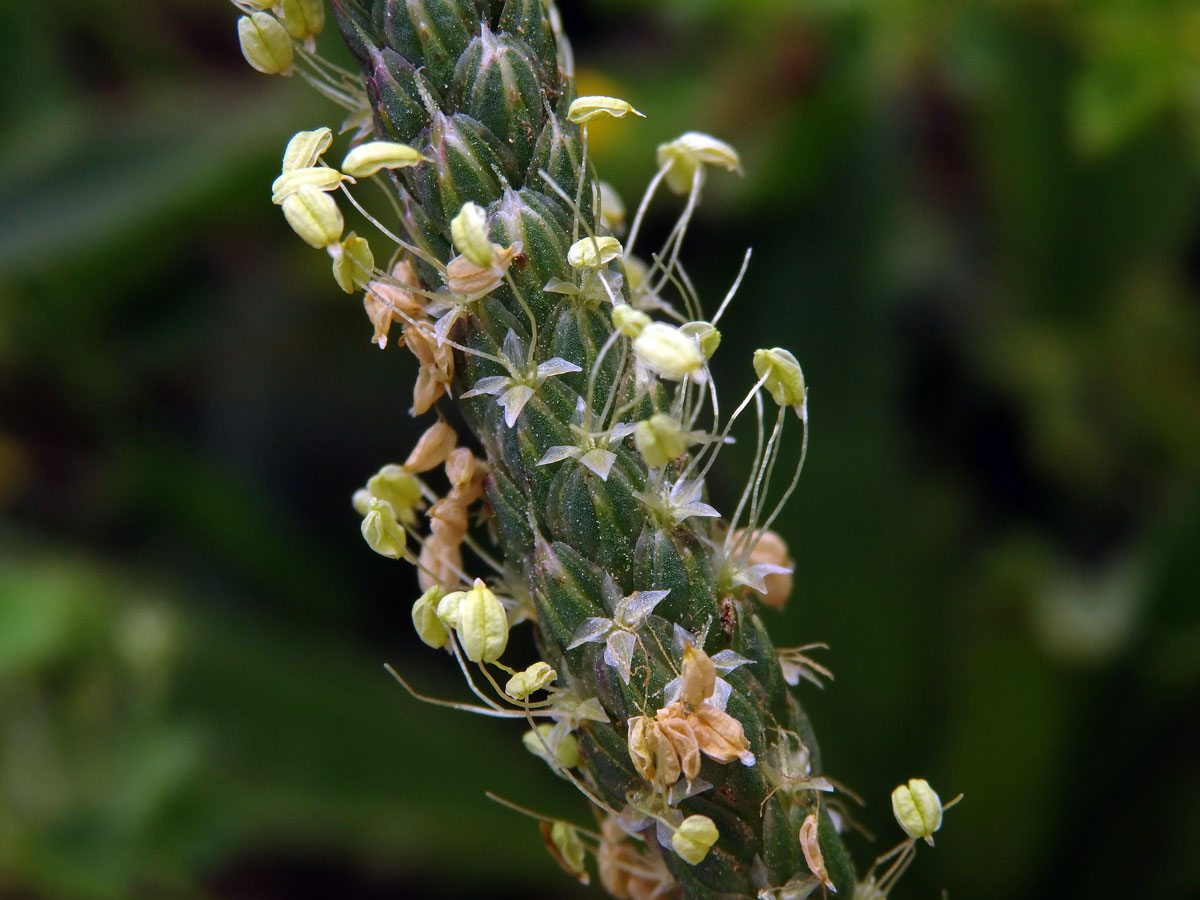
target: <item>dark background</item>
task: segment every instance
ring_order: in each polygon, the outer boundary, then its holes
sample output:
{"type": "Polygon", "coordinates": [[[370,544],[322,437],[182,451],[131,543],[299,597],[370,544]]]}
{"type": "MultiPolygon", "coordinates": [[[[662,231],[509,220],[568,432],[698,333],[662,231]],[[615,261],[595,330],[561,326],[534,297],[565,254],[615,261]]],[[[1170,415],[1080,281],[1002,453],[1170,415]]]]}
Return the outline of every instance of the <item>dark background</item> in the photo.
{"type": "MultiPolygon", "coordinates": [[[[624,96],[649,117],[592,132],[596,163],[632,207],[653,170],[655,145],[693,127],[730,141],[743,153],[745,179],[715,173],[684,257],[713,309],[750,244],[755,258],[713,364],[727,404],[751,383],[750,350],[780,344],[796,352],[811,386],[812,444],[806,475],[779,528],[796,557],[796,590],[785,614],[766,613],[779,645],[827,640],[835,682],[799,690],[817,725],[829,773],[868,799],[859,817],[877,841],[852,840],[861,864],[899,838],[886,797],[894,784],[922,774],[946,797],[967,794],[895,893],[898,898],[1193,897],[1200,891],[1200,565],[1200,6],[1192,2],[900,0],[592,0],[562,5],[579,57],[581,92],[624,96]]],[[[336,289],[324,258],[293,237],[268,196],[288,136],[340,118],[300,81],[258,76],[238,55],[233,7],[210,0],[0,4],[0,795],[0,896],[43,900],[589,896],[553,867],[531,823],[483,798],[486,788],[536,809],[586,820],[583,804],[519,746],[520,727],[416,705],[383,673],[387,660],[442,697],[462,691],[446,659],[416,643],[408,618],[416,579],[364,547],[348,497],[382,463],[403,458],[417,431],[406,414],[414,368],[407,353],[375,350],[359,302],[336,289]]],[[[744,439],[713,478],[715,505],[729,509],[748,467],[744,439]]],[[[649,229],[661,236],[676,206],[665,201],[649,229]]]]}

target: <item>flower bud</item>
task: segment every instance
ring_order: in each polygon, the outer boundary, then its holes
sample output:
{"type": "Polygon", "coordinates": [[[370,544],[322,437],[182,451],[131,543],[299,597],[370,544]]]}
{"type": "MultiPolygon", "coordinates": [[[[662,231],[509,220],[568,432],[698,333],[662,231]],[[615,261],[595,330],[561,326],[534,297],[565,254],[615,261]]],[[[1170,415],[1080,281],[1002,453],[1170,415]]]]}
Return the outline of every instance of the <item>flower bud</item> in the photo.
{"type": "Polygon", "coordinates": [[[721,341],[721,334],[712,323],[704,321],[686,322],[680,326],[680,331],[696,339],[706,359],[711,359],[715,353],[721,341]]]}
{"type": "Polygon", "coordinates": [[[537,661],[522,672],[516,674],[508,681],[504,692],[515,699],[524,699],[534,692],[543,689],[557,678],[557,672],[545,662],[537,661]]]}
{"type": "Polygon", "coordinates": [[[614,327],[624,335],[630,338],[637,338],[644,328],[652,322],[647,314],[626,304],[621,304],[614,307],[612,313],[612,322],[614,327]]]}
{"type": "Polygon", "coordinates": [[[329,128],[323,127],[312,131],[302,131],[295,134],[286,147],[282,165],[282,172],[285,173],[315,166],[321,155],[328,149],[332,142],[332,133],[329,128]]]}
{"type": "Polygon", "coordinates": [[[688,863],[695,865],[699,863],[706,857],[709,850],[720,836],[714,823],[708,816],[695,814],[687,817],[680,825],[671,838],[671,844],[677,854],[688,863]]]}
{"type": "Polygon", "coordinates": [[[267,12],[256,12],[251,15],[240,17],[238,21],[239,42],[245,59],[256,70],[265,74],[289,74],[293,57],[292,40],[284,26],[267,12]]]}
{"type": "Polygon", "coordinates": [[[570,122],[577,124],[581,124],[606,116],[619,119],[629,114],[645,118],[644,114],[635,109],[626,101],[616,98],[605,96],[583,96],[573,101],[569,107],[567,117],[570,122]]]}
{"type": "Polygon", "coordinates": [[[411,167],[418,164],[423,159],[419,152],[410,146],[401,143],[388,141],[371,141],[355,147],[348,152],[343,161],[341,169],[347,174],[356,177],[370,177],[383,168],[391,169],[411,167]]]}
{"type": "Polygon", "coordinates": [[[394,511],[388,502],[373,498],[361,525],[362,536],[373,550],[383,556],[394,559],[404,558],[406,546],[405,532],[398,522],[394,511]]]}
{"type": "Polygon", "coordinates": [[[506,614],[503,605],[481,579],[476,579],[472,588],[460,601],[457,612],[457,622],[455,629],[466,657],[473,662],[495,662],[506,648],[509,628],[506,614]]]}
{"type": "Polygon", "coordinates": [[[342,215],[334,199],[317,188],[304,184],[282,201],[282,208],[288,224],[306,242],[319,250],[340,241],[344,225],[342,215]]]}
{"type": "Polygon", "coordinates": [[[279,205],[288,197],[295,193],[301,186],[308,185],[323,191],[335,190],[346,177],[338,170],[325,166],[310,166],[285,171],[272,183],[272,203],[279,205]]]}
{"type": "Polygon", "coordinates": [[[635,445],[650,468],[657,468],[663,466],[682,455],[686,449],[686,443],[681,426],[673,417],[663,413],[656,413],[649,419],[638,423],[634,432],[635,445]]]}
{"type": "Polygon", "coordinates": [[[686,194],[691,190],[696,172],[703,164],[719,165],[729,171],[740,172],[740,159],[733,147],[726,143],[703,133],[688,132],[673,141],[659,146],[657,152],[658,166],[666,168],[666,181],[670,189],[679,194],[686,194]]]}
{"type": "MultiPolygon", "coordinates": [[[[552,762],[546,749],[553,726],[547,722],[538,726],[536,731],[527,731],[522,738],[523,745],[533,754],[547,761],[552,762]]],[[[564,767],[571,768],[578,766],[580,762],[577,741],[573,734],[567,733],[561,739],[555,752],[556,761],[564,767]]]]}
{"type": "Polygon", "coordinates": [[[425,592],[414,604],[412,610],[412,621],[419,637],[425,644],[435,649],[445,648],[449,642],[449,634],[444,624],[437,616],[437,606],[445,594],[440,587],[434,586],[425,592]]]}
{"type": "Polygon", "coordinates": [[[316,36],[322,31],[325,23],[324,0],[282,0],[280,7],[284,25],[292,38],[302,40],[316,36]]]}
{"type": "Polygon", "coordinates": [[[579,269],[585,268],[590,269],[599,268],[618,258],[622,255],[622,247],[615,237],[607,236],[598,237],[586,237],[576,242],[569,248],[567,256],[568,263],[574,268],[579,269]]]}
{"type": "Polygon", "coordinates": [[[488,231],[486,213],[481,207],[471,201],[462,206],[460,211],[451,222],[451,234],[454,245],[465,259],[479,268],[489,268],[493,261],[493,248],[488,231]]]}
{"type": "Polygon", "coordinates": [[[372,277],[374,269],[374,259],[367,240],[352,233],[340,244],[331,245],[328,249],[333,258],[333,275],[340,288],[347,293],[352,293],[367,286],[372,277]]]}
{"type": "Polygon", "coordinates": [[[764,385],[779,406],[792,406],[799,415],[803,415],[802,411],[806,400],[806,389],[802,371],[794,355],[782,348],[756,350],[753,359],[754,369],[759,378],[765,378],[764,385]]]}
{"type": "Polygon", "coordinates": [[[893,812],[900,827],[912,838],[922,838],[931,846],[934,842],[932,836],[940,827],[942,820],[942,806],[938,796],[925,779],[910,779],[907,784],[896,787],[891,794],[893,812]]]}
{"type": "Polygon", "coordinates": [[[675,327],[664,323],[653,322],[645,326],[633,344],[634,353],[642,363],[665,379],[677,381],[689,376],[699,383],[704,380],[705,373],[704,366],[705,360],[698,342],[675,327]]]}

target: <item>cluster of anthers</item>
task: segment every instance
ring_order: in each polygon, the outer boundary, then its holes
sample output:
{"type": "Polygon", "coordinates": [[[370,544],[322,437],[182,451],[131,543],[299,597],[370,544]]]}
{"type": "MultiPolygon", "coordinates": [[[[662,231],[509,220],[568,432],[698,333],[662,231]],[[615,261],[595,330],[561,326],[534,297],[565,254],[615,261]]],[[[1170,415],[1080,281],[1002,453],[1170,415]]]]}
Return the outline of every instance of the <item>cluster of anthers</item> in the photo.
{"type": "MultiPolygon", "coordinates": [[[[544,840],[564,870],[587,882],[586,854],[594,854],[602,883],[614,897],[647,900],[670,892],[674,877],[645,834],[692,866],[701,862],[720,837],[711,817],[681,812],[680,803],[713,787],[699,776],[702,756],[719,764],[761,765],[774,784],[828,792],[832,785],[777,749],[758,761],[739,720],[725,710],[731,686],[722,676],[751,661],[729,650],[707,656],[703,638],[677,626],[671,652],[646,625],[669,590],[641,590],[624,597],[610,578],[603,585],[609,615],[581,623],[565,652],[603,642],[603,659],[628,685],[635,651],[652,639],[678,675],[626,725],[628,756],[645,783],[620,810],[603,800],[590,774],[582,771],[574,732],[586,723],[610,721],[600,701],[579,683],[561,684],[556,670],[541,659],[519,670],[502,661],[511,628],[537,616],[522,578],[493,558],[471,534],[472,506],[481,500],[488,463],[458,444],[457,432],[439,417],[402,464],[383,466],[354,497],[365,540],[378,554],[415,563],[423,593],[411,609],[420,640],[453,656],[478,704],[419,695],[391,666],[388,670],[415,696],[434,704],[528,722],[523,744],[593,802],[601,823],[597,831],[540,816],[544,840]],[[463,546],[492,571],[486,580],[466,573],[463,546]],[[449,488],[440,496],[427,479],[440,466],[449,488]]],[[[545,180],[575,212],[568,278],[551,280],[543,290],[611,311],[612,331],[592,366],[570,427],[575,441],[549,448],[536,465],[549,466],[571,458],[605,481],[613,468],[617,446],[630,441],[647,467],[647,489],[635,495],[652,519],[671,529],[691,517],[720,517],[703,498],[704,482],[740,414],[754,406],[759,435],[751,475],[727,525],[717,524],[709,541],[719,591],[754,590],[770,606],[782,608],[793,585],[787,547],[770,527],[796,486],[808,447],[807,389],[795,356],[781,348],[757,350],[751,362],[757,380],[723,425],[709,363],[722,338],[716,327],[742,281],[750,254],[712,319],[706,319],[678,255],[710,166],[740,172],[737,151],[716,137],[690,132],[658,148],[658,167],[627,230],[623,206],[611,186],[600,184],[593,205],[606,234],[593,233],[575,198],[545,180]],[[687,200],[662,249],[645,262],[633,253],[647,209],[661,183],[687,200]],[[800,421],[803,438],[791,482],[768,512],[766,503],[789,409],[800,421]],[[597,396],[601,363],[615,351],[632,373],[630,390],[597,396]],[[624,421],[652,391],[671,400],[641,421],[624,421]],[[682,298],[682,312],[663,297],[671,288],[682,298]],[[770,425],[764,395],[778,408],[770,425]]],[[[368,139],[372,114],[357,78],[316,55],[314,40],[325,22],[321,0],[235,0],[242,51],[254,69],[269,74],[298,74],[351,112],[342,131],[357,130],[350,149],[336,168],[324,159],[334,140],[330,128],[299,132],[289,142],[271,195],[291,227],[307,243],[330,254],[335,281],[347,294],[362,291],[374,343],[384,349],[394,325],[419,365],[411,413],[424,415],[455,383],[455,353],[482,358],[506,372],[479,378],[461,397],[493,396],[509,429],[548,379],[583,371],[578,363],[556,356],[536,364],[537,323],[510,271],[524,248],[492,243],[487,211],[465,202],[449,228],[456,255],[445,263],[430,249],[398,236],[368,212],[350,189],[373,180],[396,202],[383,172],[427,164],[421,150],[400,143],[368,139]],[[452,340],[454,325],[505,284],[528,318],[528,342],[510,330],[498,355],[452,340]],[[388,264],[381,268],[367,239],[345,229],[339,194],[392,246],[388,264]],[[422,286],[417,261],[442,280],[436,287],[422,286]]],[[[912,780],[893,793],[893,808],[909,839],[879,859],[855,890],[857,900],[882,899],[912,859],[917,839],[932,841],[944,808],[926,781],[912,780]]],[[[760,898],[802,898],[819,886],[833,888],[817,838],[818,818],[810,813],[798,836],[811,875],[783,886],[762,885],[760,898]]],[[[574,100],[566,117],[582,128],[585,161],[589,121],[642,115],[622,99],[592,96],[574,100]]],[[[787,682],[833,676],[806,654],[814,645],[778,651],[787,682]]]]}

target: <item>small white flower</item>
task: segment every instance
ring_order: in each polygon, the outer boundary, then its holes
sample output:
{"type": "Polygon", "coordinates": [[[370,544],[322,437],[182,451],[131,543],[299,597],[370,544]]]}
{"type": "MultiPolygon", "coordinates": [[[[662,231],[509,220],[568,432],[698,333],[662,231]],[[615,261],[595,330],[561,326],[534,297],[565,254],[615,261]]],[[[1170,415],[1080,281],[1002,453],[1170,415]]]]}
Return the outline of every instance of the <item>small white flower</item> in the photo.
{"type": "MultiPolygon", "coordinates": [[[[613,618],[592,617],[585,620],[578,628],[567,651],[587,643],[606,642],[604,659],[607,664],[616,668],[623,681],[628,685],[632,664],[632,657],[638,641],[637,631],[656,606],[668,595],[669,590],[655,591],[635,591],[630,595],[616,601],[613,618]]],[[[604,588],[610,600],[619,593],[611,579],[606,578],[604,588]]]]}
{"type": "Polygon", "coordinates": [[[658,495],[642,492],[635,492],[634,496],[640,500],[654,513],[676,527],[691,516],[709,517],[720,517],[720,512],[710,505],[699,500],[705,484],[701,479],[687,480],[680,479],[673,484],[669,489],[658,495]]]}
{"type": "MultiPolygon", "coordinates": [[[[527,403],[534,395],[537,389],[547,378],[582,371],[580,367],[559,357],[554,357],[536,366],[534,370],[525,375],[501,376],[486,376],[478,380],[472,389],[462,394],[463,399],[481,395],[497,396],[497,402],[505,411],[505,422],[508,427],[512,427],[527,403]]],[[[524,343],[510,329],[504,341],[504,355],[516,369],[525,358],[524,343]]]]}
{"type": "MultiPolygon", "coordinates": [[[[726,675],[741,666],[755,662],[731,650],[723,650],[710,657],[719,676],[726,675]]],[[[706,702],[720,711],[725,710],[732,688],[728,681],[717,676],[713,693],[706,702]]],[[[675,678],[664,687],[664,706],[681,698],[682,676],[675,678]]],[[[695,640],[693,636],[676,623],[674,627],[675,644],[681,655],[685,646],[694,646],[695,640]]]]}
{"type": "Polygon", "coordinates": [[[581,396],[576,405],[575,422],[569,426],[579,439],[575,445],[558,445],[549,447],[537,466],[553,464],[569,458],[577,460],[606,482],[617,455],[609,448],[616,446],[634,430],[634,424],[618,424],[609,429],[600,431],[589,431],[583,424],[587,409],[585,400],[581,396]]]}

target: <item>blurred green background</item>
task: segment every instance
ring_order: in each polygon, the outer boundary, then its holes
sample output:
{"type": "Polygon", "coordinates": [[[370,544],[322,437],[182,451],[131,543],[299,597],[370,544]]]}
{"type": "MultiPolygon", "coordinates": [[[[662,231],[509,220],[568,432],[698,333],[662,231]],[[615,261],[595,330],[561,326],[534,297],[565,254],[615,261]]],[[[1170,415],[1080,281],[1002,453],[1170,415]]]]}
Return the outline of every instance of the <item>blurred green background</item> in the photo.
{"type": "MultiPolygon", "coordinates": [[[[834,683],[799,689],[816,722],[830,774],[869,799],[859,818],[877,840],[852,839],[862,864],[898,839],[886,794],[918,773],[948,796],[967,794],[895,893],[909,898],[1200,897],[1200,3],[1162,0],[584,0],[562,3],[587,91],[625,96],[649,117],[594,136],[599,168],[632,205],[652,171],[655,144],[695,127],[739,147],[747,177],[714,176],[686,255],[701,291],[716,303],[750,244],[756,255],[715,363],[727,398],[750,384],[749,350],[780,343],[797,353],[811,386],[813,439],[807,472],[779,528],[797,559],[797,587],[786,614],[766,613],[780,645],[827,640],[834,683]]],[[[417,705],[385,676],[384,660],[442,696],[462,690],[445,659],[416,643],[407,617],[416,579],[363,546],[348,496],[380,464],[402,458],[417,432],[406,413],[414,370],[407,353],[375,350],[360,305],[335,288],[326,261],[292,236],[267,195],[288,135],[340,118],[300,82],[256,75],[238,55],[232,7],[213,0],[80,0],[76,4],[1,4],[0,261],[0,897],[37,900],[590,896],[554,868],[530,823],[482,798],[487,788],[539,810],[585,819],[586,809],[519,746],[517,727],[417,705]]],[[[714,502],[729,509],[747,466],[745,441],[723,457],[714,502]]],[[[661,235],[675,207],[664,202],[648,225],[661,235]]]]}

